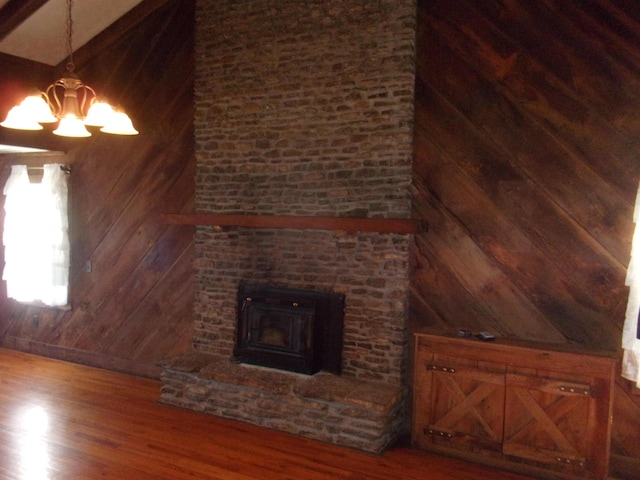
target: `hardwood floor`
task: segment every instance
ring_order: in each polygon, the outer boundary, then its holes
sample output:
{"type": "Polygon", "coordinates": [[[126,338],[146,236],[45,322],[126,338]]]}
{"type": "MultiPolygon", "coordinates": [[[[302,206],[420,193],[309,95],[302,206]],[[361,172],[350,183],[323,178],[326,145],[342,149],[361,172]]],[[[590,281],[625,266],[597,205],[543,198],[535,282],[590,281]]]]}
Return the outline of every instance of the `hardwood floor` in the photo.
{"type": "Polygon", "coordinates": [[[403,446],[393,447],[380,456],[374,456],[241,423],[158,405],[160,382],[54,360],[0,348],[0,478],[4,480],[111,479],[161,480],[202,479],[245,480],[251,479],[324,480],[348,479],[387,480],[395,479],[466,480],[521,480],[529,477],[489,469],[469,463],[431,455],[403,446]]]}

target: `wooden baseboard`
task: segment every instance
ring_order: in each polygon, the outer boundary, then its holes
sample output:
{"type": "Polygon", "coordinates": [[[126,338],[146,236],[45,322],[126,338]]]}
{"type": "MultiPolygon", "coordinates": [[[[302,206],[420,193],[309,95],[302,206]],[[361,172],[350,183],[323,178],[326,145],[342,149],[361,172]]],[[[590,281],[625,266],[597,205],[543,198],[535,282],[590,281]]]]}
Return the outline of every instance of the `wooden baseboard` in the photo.
{"type": "Polygon", "coordinates": [[[163,369],[160,365],[136,362],[128,359],[115,357],[95,352],[86,351],[72,348],[38,342],[28,339],[10,336],[0,337],[0,347],[34,354],[46,357],[103,369],[120,372],[153,379],[159,379],[163,369]]]}

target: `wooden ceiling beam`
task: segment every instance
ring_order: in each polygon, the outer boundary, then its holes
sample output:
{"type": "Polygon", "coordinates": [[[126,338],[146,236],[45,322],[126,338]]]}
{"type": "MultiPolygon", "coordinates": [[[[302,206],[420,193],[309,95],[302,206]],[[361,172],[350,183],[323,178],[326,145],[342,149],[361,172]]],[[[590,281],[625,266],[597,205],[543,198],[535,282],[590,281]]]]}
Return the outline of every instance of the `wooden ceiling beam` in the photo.
{"type": "Polygon", "coordinates": [[[4,39],[7,36],[30,16],[47,2],[49,0],[9,0],[0,10],[0,40],[4,39]]]}

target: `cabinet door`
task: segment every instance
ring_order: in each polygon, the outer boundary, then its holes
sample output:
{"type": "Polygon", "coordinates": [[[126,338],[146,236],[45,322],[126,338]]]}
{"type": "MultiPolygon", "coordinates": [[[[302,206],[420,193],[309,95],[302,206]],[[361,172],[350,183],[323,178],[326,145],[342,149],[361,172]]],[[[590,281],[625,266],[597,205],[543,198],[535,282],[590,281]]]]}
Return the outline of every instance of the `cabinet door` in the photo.
{"type": "Polygon", "coordinates": [[[415,367],[422,370],[416,373],[417,387],[422,389],[422,398],[418,405],[414,405],[417,430],[414,430],[414,442],[423,448],[434,450],[454,450],[479,453],[490,452],[500,453],[503,433],[504,388],[505,376],[504,367],[494,364],[435,354],[415,367]]]}
{"type": "MultiPolygon", "coordinates": [[[[588,471],[594,468],[592,457],[594,391],[588,378],[553,378],[553,374],[538,373],[534,375],[529,375],[508,373],[506,377],[505,423],[503,453],[513,460],[562,472],[567,475],[587,478],[588,471]]],[[[602,439],[601,449],[607,440],[602,439]]]]}

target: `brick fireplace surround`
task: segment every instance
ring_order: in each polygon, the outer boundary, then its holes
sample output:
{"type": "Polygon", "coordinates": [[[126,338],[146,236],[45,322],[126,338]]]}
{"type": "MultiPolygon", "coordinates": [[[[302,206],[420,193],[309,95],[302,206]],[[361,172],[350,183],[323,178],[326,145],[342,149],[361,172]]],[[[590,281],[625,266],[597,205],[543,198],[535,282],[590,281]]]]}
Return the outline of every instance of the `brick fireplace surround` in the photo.
{"type": "MultiPolygon", "coordinates": [[[[318,0],[198,0],[196,13],[195,144],[197,166],[196,199],[197,213],[385,218],[409,218],[412,145],[416,5],[414,0],[318,0]]],[[[193,351],[170,362],[164,370],[161,402],[214,415],[218,415],[366,451],[381,452],[407,425],[408,234],[318,230],[203,226],[196,230],[196,286],[193,351]],[[336,292],[346,294],[341,376],[321,372],[311,376],[230,362],[236,326],[236,293],[241,282],[268,286],[336,292]]]]}

